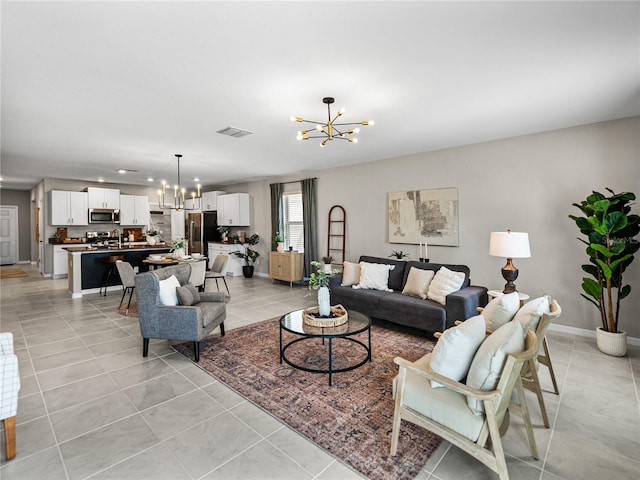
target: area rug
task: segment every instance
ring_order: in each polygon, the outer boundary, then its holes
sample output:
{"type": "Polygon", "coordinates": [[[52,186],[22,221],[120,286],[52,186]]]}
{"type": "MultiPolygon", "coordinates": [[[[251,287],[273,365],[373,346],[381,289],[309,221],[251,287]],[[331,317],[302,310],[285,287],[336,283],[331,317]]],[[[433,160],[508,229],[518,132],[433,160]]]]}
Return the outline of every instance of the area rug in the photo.
{"type": "Polygon", "coordinates": [[[0,268],[0,279],[6,279],[15,278],[28,277],[28,275],[25,271],[20,268],[0,268]]]}
{"type": "MultiPolygon", "coordinates": [[[[200,361],[197,365],[243,396],[367,477],[373,479],[411,479],[415,477],[441,442],[440,438],[428,431],[406,422],[402,424],[398,453],[394,458],[389,455],[394,405],[392,397],[392,380],[399,368],[392,362],[396,355],[414,361],[433,349],[433,343],[428,339],[372,325],[372,362],[350,372],[333,374],[332,386],[328,386],[328,375],[304,372],[279,361],[279,319],[275,318],[230,331],[223,337],[216,335],[201,343],[200,361]]],[[[326,364],[326,347],[318,338],[311,341],[299,342],[286,351],[290,360],[321,368],[326,364]]],[[[335,368],[340,368],[347,360],[350,364],[366,357],[364,349],[348,341],[336,339],[333,344],[335,368]]],[[[193,360],[192,341],[173,346],[177,351],[193,360]]],[[[284,332],[285,341],[296,337],[284,332]]],[[[360,334],[360,340],[366,343],[366,334],[360,334]]]]}
{"type": "Polygon", "coordinates": [[[128,312],[127,311],[127,306],[128,302],[121,303],[117,311],[120,315],[132,317],[137,318],[138,316],[138,310],[137,303],[133,302],[130,305],[128,312]]]}

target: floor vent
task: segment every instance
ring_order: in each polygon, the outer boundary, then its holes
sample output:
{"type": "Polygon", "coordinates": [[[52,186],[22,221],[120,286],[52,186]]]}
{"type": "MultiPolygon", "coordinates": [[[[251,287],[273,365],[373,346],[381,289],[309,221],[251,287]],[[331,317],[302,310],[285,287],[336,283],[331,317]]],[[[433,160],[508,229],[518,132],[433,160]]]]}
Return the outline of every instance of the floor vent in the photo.
{"type": "Polygon", "coordinates": [[[233,127],[229,126],[230,127],[227,127],[217,131],[217,133],[230,136],[233,137],[238,138],[250,135],[252,134],[252,132],[233,127]]]}

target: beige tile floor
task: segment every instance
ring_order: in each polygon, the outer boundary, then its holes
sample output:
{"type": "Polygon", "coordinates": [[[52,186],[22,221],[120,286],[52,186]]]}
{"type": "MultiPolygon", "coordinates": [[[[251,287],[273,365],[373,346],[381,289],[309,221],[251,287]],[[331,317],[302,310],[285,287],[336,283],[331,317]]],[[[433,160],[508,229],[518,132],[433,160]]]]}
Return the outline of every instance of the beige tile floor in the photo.
{"type": "MultiPolygon", "coordinates": [[[[0,280],[0,330],[14,333],[22,380],[17,421],[17,458],[6,463],[2,444],[1,480],[56,479],[341,479],[362,478],[331,456],[221,384],[170,348],[167,341],[152,341],[149,358],[142,358],[138,321],[116,314],[119,292],[73,300],[66,290],[66,280],[43,279],[32,266],[26,266],[29,278],[0,280]]],[[[592,339],[551,332],[549,339],[562,395],[544,393],[553,428],[544,429],[533,398],[529,398],[541,458],[537,462],[529,456],[524,431],[519,419],[514,419],[504,441],[511,479],[640,479],[640,348],[632,347],[626,358],[612,358],[599,354],[592,339]]],[[[316,303],[305,288],[258,278],[228,278],[232,297],[228,303],[227,331],[316,303]]],[[[452,445],[444,443],[417,478],[448,480],[497,478],[493,473],[452,445]]],[[[540,374],[548,392],[551,385],[545,369],[540,374]]]]}

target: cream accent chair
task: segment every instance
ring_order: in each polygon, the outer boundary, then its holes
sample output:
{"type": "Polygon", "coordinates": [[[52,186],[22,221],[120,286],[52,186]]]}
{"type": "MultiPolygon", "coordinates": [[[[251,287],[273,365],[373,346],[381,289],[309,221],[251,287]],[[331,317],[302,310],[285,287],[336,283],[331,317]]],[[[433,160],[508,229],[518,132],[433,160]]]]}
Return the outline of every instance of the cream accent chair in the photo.
{"type": "Polygon", "coordinates": [[[190,262],[191,268],[191,272],[190,276],[189,281],[199,292],[204,292],[205,288],[205,280],[206,268],[207,260],[196,261],[190,262]]]}
{"type": "Polygon", "coordinates": [[[223,279],[227,292],[230,298],[230,292],[226,280],[226,272],[229,259],[229,256],[225,254],[218,254],[215,259],[210,271],[206,272],[205,279],[205,283],[207,279],[216,279],[216,284],[217,290],[220,291],[218,279],[223,279]]]}
{"type": "Polygon", "coordinates": [[[18,397],[18,393],[20,389],[20,379],[18,365],[18,357],[14,354],[13,339],[13,334],[9,332],[0,333],[0,419],[4,421],[6,456],[6,460],[10,460],[14,458],[16,454],[16,431],[15,424],[17,411],[18,397]]]}
{"type": "MultiPolygon", "coordinates": [[[[429,368],[430,354],[422,358],[420,366],[399,357],[394,358],[394,362],[400,366],[397,381],[396,399],[390,452],[392,456],[397,452],[401,423],[401,419],[413,423],[429,430],[465,451],[497,473],[501,480],[508,480],[509,477],[501,439],[501,426],[508,426],[509,418],[508,412],[514,387],[521,401],[518,407],[522,412],[526,422],[528,416],[520,374],[523,365],[534,358],[539,348],[535,333],[530,329],[526,336],[524,352],[507,356],[497,387],[491,391],[481,391],[438,374],[429,368]],[[467,404],[467,398],[476,399],[484,405],[485,414],[475,415],[467,404]],[[431,388],[430,379],[444,385],[440,388],[431,388]]],[[[530,435],[532,457],[538,458],[535,439],[530,435]]],[[[526,427],[531,430],[530,421],[526,427]]]]}
{"type": "Polygon", "coordinates": [[[133,292],[135,288],[135,277],[136,273],[131,264],[125,261],[117,260],[116,263],[116,267],[124,288],[122,297],[120,303],[122,305],[126,294],[129,290],[129,298],[125,314],[127,317],[131,303],[133,292]]]}

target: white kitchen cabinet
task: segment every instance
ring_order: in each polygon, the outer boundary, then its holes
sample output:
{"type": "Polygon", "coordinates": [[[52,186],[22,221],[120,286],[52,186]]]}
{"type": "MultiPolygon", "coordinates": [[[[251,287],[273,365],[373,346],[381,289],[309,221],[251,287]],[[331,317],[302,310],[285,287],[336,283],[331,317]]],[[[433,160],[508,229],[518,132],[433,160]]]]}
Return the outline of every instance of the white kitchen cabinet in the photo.
{"type": "Polygon", "coordinates": [[[55,278],[63,276],[68,275],[68,254],[67,250],[64,250],[64,245],[53,245],[53,278],[55,278]]]}
{"type": "Polygon", "coordinates": [[[185,238],[185,210],[176,211],[178,210],[171,210],[171,241],[177,241],[185,238]]]}
{"type": "Polygon", "coordinates": [[[217,198],[217,205],[218,209],[217,220],[220,226],[250,226],[249,198],[249,194],[243,193],[232,193],[234,194],[219,195],[217,198]]]}
{"type": "Polygon", "coordinates": [[[91,187],[87,187],[89,209],[90,208],[120,209],[120,190],[114,189],[91,187]]]}
{"type": "Polygon", "coordinates": [[[79,226],[88,225],[88,206],[87,193],[83,192],[71,192],[67,191],[51,190],[49,193],[49,224],[53,226],[62,225],[72,225],[79,226]]]}
{"type": "Polygon", "coordinates": [[[149,225],[150,218],[148,197],[144,196],[126,195],[120,195],[120,226],[144,226],[149,225]]]}
{"type": "Polygon", "coordinates": [[[218,209],[217,202],[217,198],[222,195],[226,193],[223,191],[212,191],[208,192],[203,192],[201,200],[202,208],[203,211],[215,211],[218,209]]]}
{"type": "Polygon", "coordinates": [[[235,251],[244,251],[243,245],[239,244],[225,244],[208,242],[208,248],[207,255],[209,260],[209,264],[208,268],[210,269],[214,262],[218,254],[225,254],[229,256],[229,260],[227,266],[227,275],[235,276],[239,276],[243,275],[242,268],[244,260],[231,253],[235,251]]]}

